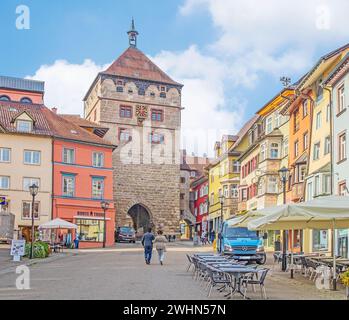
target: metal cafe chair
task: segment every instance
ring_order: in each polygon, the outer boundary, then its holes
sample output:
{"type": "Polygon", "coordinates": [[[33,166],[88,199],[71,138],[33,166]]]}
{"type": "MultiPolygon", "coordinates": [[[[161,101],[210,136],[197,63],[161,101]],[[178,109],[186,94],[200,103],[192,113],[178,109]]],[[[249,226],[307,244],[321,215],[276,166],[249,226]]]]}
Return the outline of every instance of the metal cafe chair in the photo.
{"type": "Polygon", "coordinates": [[[246,294],[248,285],[250,285],[252,286],[254,291],[255,291],[254,286],[259,284],[261,292],[261,297],[265,299],[267,299],[266,291],[265,286],[265,280],[267,275],[269,271],[269,269],[261,269],[257,272],[261,275],[257,278],[259,279],[254,280],[253,277],[249,277],[243,278],[242,282],[245,289],[244,294],[245,298],[246,296],[246,294]]]}

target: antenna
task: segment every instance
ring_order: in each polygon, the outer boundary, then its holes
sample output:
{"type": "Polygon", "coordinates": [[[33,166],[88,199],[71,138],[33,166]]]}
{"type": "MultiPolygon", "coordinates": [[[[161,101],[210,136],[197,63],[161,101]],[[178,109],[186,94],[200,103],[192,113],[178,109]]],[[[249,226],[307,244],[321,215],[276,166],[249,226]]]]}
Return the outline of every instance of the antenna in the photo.
{"type": "Polygon", "coordinates": [[[289,77],[284,76],[280,78],[280,81],[285,88],[288,88],[291,83],[291,78],[289,77]]]}

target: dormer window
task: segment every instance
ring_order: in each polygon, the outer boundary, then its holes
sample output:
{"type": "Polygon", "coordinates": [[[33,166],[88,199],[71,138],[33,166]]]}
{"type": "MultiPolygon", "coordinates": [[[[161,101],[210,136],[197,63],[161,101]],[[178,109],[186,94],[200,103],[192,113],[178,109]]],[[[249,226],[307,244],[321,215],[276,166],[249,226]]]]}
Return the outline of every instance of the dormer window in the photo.
{"type": "Polygon", "coordinates": [[[165,92],[161,92],[160,95],[161,98],[166,98],[166,93],[165,92]]]}
{"type": "Polygon", "coordinates": [[[29,98],[25,97],[21,99],[20,102],[26,104],[32,104],[32,100],[29,98]]]}
{"type": "Polygon", "coordinates": [[[116,91],[119,93],[123,93],[124,89],[122,86],[117,86],[116,91]]]}
{"type": "Polygon", "coordinates": [[[155,94],[156,93],[152,92],[150,93],[150,97],[155,98],[155,94]]]}
{"type": "Polygon", "coordinates": [[[129,89],[128,92],[129,94],[133,94],[133,90],[131,89],[129,89]]]}
{"type": "Polygon", "coordinates": [[[23,120],[17,120],[16,125],[17,131],[22,132],[26,132],[28,133],[32,131],[32,123],[31,121],[23,120]]]}

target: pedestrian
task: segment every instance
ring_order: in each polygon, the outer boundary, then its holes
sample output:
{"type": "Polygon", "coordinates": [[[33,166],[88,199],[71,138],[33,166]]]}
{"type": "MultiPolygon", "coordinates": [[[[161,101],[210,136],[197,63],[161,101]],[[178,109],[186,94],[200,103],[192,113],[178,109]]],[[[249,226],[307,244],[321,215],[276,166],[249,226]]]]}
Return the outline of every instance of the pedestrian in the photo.
{"type": "Polygon", "coordinates": [[[167,241],[166,237],[163,235],[163,231],[159,229],[158,234],[157,236],[156,236],[154,241],[155,247],[157,251],[160,264],[163,265],[164,257],[166,250],[166,244],[165,244],[167,241]]]}
{"type": "Polygon", "coordinates": [[[216,230],[212,230],[211,235],[211,243],[212,245],[214,241],[216,236],[215,231],[216,230]]]}
{"type": "Polygon", "coordinates": [[[149,265],[151,261],[152,255],[153,246],[153,242],[155,238],[151,228],[149,228],[147,233],[144,234],[141,242],[144,248],[145,262],[149,265]]]}
{"type": "Polygon", "coordinates": [[[80,238],[78,233],[76,233],[76,236],[74,240],[75,249],[78,249],[79,247],[80,238]]]}
{"type": "Polygon", "coordinates": [[[202,241],[201,239],[203,245],[206,245],[207,243],[207,235],[206,231],[203,231],[201,237],[202,241]]]}

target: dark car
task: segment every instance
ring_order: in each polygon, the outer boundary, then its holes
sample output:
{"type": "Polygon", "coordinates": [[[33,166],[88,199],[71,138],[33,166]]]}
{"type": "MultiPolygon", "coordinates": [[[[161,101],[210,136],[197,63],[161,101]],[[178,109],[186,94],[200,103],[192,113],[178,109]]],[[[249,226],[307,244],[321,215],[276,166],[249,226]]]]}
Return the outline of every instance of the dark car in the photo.
{"type": "Polygon", "coordinates": [[[136,235],[135,230],[131,227],[118,227],[115,232],[115,241],[118,242],[124,242],[135,243],[136,241],[136,235]]]}

